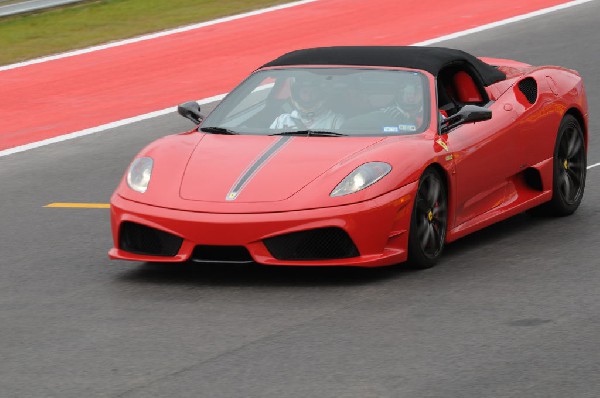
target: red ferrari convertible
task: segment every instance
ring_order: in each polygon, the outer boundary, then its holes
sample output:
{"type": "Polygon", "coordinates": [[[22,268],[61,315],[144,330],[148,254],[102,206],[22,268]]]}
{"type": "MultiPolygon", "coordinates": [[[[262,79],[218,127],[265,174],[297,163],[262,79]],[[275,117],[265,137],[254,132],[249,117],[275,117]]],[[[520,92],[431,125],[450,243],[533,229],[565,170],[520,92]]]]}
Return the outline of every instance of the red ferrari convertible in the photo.
{"type": "Polygon", "coordinates": [[[136,156],[111,199],[111,221],[115,247],[109,251],[110,258],[150,262],[261,263],[271,265],[332,265],[374,267],[407,262],[418,269],[433,266],[439,258],[446,243],[528,209],[560,216],[574,213],[582,199],[585,185],[588,126],[587,100],[582,79],[576,71],[554,66],[539,67],[504,59],[478,58],[457,49],[421,47],[327,47],[290,52],[260,67],[238,86],[205,118],[196,102],[181,104],[178,112],[198,125],[194,130],[156,140],[136,156]]]}

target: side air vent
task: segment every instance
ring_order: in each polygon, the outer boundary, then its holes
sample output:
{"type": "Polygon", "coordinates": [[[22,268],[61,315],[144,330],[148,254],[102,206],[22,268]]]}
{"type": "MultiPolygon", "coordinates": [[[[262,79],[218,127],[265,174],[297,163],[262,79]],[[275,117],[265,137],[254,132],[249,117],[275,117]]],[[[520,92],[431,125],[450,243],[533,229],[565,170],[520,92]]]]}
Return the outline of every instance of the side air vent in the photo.
{"type": "Polygon", "coordinates": [[[519,90],[523,93],[530,104],[534,104],[537,98],[537,84],[534,78],[529,77],[524,79],[518,83],[519,90]]]}
{"type": "Polygon", "coordinates": [[[543,191],[543,187],[542,180],[541,176],[538,170],[534,168],[528,168],[523,171],[523,176],[527,185],[533,189],[539,191],[543,191]]]}

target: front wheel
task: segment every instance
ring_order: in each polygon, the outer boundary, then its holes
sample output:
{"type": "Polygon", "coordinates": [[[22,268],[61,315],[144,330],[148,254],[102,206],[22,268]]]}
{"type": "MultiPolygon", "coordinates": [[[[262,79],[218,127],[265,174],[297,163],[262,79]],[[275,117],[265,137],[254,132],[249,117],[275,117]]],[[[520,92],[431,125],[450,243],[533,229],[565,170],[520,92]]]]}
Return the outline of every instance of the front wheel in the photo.
{"type": "Polygon", "coordinates": [[[421,176],[412,212],[408,246],[408,261],[411,268],[424,269],[434,266],[441,255],[445,242],[447,223],[447,196],[445,184],[439,172],[433,168],[429,168],[421,176]]]}

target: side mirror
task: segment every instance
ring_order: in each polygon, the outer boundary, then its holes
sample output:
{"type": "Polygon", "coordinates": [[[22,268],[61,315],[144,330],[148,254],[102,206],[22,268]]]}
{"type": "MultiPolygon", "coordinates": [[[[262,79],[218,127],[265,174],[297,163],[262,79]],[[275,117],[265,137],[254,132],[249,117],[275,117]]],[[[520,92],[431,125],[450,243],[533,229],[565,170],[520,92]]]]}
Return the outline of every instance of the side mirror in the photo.
{"type": "Polygon", "coordinates": [[[189,101],[179,105],[178,108],[178,113],[182,116],[192,121],[197,125],[203,120],[204,116],[200,112],[200,107],[197,102],[193,101],[189,101]]]}
{"type": "Polygon", "coordinates": [[[487,108],[475,105],[465,105],[455,114],[441,121],[441,132],[444,133],[460,125],[465,123],[483,121],[492,119],[492,111],[487,108]]]}

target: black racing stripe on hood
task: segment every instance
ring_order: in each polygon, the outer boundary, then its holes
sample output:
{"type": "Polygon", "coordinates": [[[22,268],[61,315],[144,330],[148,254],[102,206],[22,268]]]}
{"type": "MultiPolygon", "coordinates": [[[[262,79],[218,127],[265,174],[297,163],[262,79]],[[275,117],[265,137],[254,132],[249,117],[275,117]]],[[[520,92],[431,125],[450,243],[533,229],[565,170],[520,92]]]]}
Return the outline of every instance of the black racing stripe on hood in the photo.
{"type": "Polygon", "coordinates": [[[226,197],[226,200],[230,201],[235,200],[243,189],[251,179],[268,160],[270,158],[286,144],[292,137],[288,136],[279,138],[276,142],[266,149],[246,170],[238,179],[229,192],[226,197]]]}

